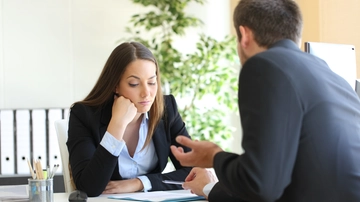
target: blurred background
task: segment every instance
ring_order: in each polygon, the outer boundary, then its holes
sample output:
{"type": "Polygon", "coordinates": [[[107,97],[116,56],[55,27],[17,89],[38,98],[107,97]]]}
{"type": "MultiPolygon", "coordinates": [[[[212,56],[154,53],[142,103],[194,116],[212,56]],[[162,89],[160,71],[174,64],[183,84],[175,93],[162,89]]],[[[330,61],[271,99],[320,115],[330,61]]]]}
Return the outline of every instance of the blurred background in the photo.
{"type": "MultiPolygon", "coordinates": [[[[17,176],[30,176],[25,159],[40,159],[43,165],[61,162],[54,125],[55,120],[67,118],[71,104],[84,98],[94,85],[111,51],[124,40],[134,37],[128,30],[143,29],[137,36],[149,41],[156,31],[148,31],[131,22],[132,16],[145,14],[154,10],[161,12],[165,10],[150,6],[146,7],[138,0],[0,0],[0,148],[0,175],[3,183],[15,183],[12,179],[17,176]]],[[[360,8],[360,0],[296,0],[300,6],[304,19],[303,42],[309,41],[350,44],[360,47],[360,25],[358,21],[360,14],[356,9],[360,8]]],[[[183,10],[185,14],[201,21],[200,25],[184,27],[184,34],[173,34],[171,40],[172,48],[180,52],[182,59],[192,61],[188,54],[201,53],[198,44],[202,36],[211,37],[213,46],[200,43],[200,45],[215,51],[216,44],[228,39],[227,44],[235,43],[235,33],[232,23],[232,12],[239,0],[180,0],[186,5],[183,10]]],[[[218,139],[212,134],[195,136],[201,139],[209,139],[218,142],[229,151],[242,154],[240,119],[236,106],[221,108],[225,118],[221,118],[224,122],[214,127],[220,130],[226,130],[228,134],[222,135],[218,139]],[[222,128],[225,122],[227,128],[222,128]]],[[[197,105],[213,106],[220,105],[217,101],[230,102],[236,91],[229,91],[228,94],[215,93],[214,97],[206,95],[197,101],[197,105]]],[[[182,92],[173,87],[178,84],[167,83],[167,93],[175,93],[180,108],[186,108],[191,85],[182,92]]],[[[239,61],[235,59],[225,65],[228,71],[236,77],[240,68],[239,61]]],[[[205,119],[200,126],[206,128],[206,121],[217,123],[216,117],[205,119]]],[[[219,52],[228,51],[236,56],[233,45],[219,52]]],[[[198,122],[190,117],[184,120],[187,125],[198,122]]],[[[359,51],[356,51],[358,69],[360,66],[359,51]]],[[[160,60],[163,56],[155,50],[155,56],[160,60]]],[[[201,133],[201,129],[195,128],[192,133],[201,133]]],[[[160,0],[171,5],[175,2],[160,0]]],[[[169,80],[171,71],[166,72],[169,80]]],[[[62,168],[57,172],[60,177],[62,168]]],[[[208,109],[203,108],[201,113],[208,109]]],[[[189,115],[184,111],[184,116],[189,115]]],[[[231,82],[237,84],[237,80],[231,82]]]]}

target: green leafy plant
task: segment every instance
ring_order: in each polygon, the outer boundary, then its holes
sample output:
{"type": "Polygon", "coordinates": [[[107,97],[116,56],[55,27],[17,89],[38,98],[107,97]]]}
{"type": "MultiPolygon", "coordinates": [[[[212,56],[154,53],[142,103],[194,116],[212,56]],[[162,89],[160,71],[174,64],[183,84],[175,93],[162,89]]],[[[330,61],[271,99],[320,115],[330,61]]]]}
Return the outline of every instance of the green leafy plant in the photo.
{"type": "Polygon", "coordinates": [[[162,81],[166,93],[170,93],[174,95],[178,102],[180,114],[187,126],[189,133],[194,139],[207,140],[212,141],[224,146],[226,141],[231,135],[233,130],[230,126],[226,113],[237,110],[237,73],[234,67],[237,60],[236,47],[234,37],[227,36],[221,42],[204,34],[199,34],[199,38],[194,52],[185,54],[178,50],[173,45],[174,37],[185,36],[188,28],[201,26],[202,22],[197,18],[187,15],[184,10],[189,2],[196,2],[203,5],[205,0],[133,0],[133,2],[149,8],[149,12],[133,15],[130,21],[131,27],[127,27],[126,31],[131,34],[131,40],[135,40],[142,43],[152,50],[159,63],[162,81]]]}

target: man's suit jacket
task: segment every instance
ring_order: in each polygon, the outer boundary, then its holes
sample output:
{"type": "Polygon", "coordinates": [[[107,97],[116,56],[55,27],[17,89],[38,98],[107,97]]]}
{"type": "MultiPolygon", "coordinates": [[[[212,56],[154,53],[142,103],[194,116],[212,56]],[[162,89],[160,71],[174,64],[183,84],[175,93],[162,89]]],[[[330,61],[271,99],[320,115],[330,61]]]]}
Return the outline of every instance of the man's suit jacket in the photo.
{"type": "MultiPolygon", "coordinates": [[[[103,147],[100,144],[111,118],[113,98],[107,104],[99,108],[87,106],[83,104],[76,104],[71,108],[69,122],[68,140],[67,144],[69,152],[69,159],[76,188],[84,191],[90,196],[96,196],[101,194],[104,190],[109,180],[121,180],[122,178],[119,173],[118,157],[111,154],[103,147]]],[[[191,168],[181,166],[179,162],[174,157],[170,150],[170,145],[180,146],[174,139],[179,135],[183,135],[190,138],[183,122],[178,112],[176,102],[173,95],[164,96],[165,110],[164,116],[156,128],[152,139],[154,144],[158,159],[158,163],[155,169],[146,175],[149,179],[152,185],[152,191],[175,189],[181,189],[180,185],[171,185],[162,183],[162,180],[168,179],[180,181],[184,181],[191,168]],[[168,162],[169,156],[177,171],[161,174],[168,162]]],[[[186,152],[191,149],[183,147],[186,152]]]]}
{"type": "Polygon", "coordinates": [[[223,152],[218,153],[214,158],[214,168],[218,177],[219,181],[209,195],[209,201],[274,201],[303,202],[360,201],[360,101],[353,89],[344,79],[332,72],[324,61],[299,49],[295,43],[289,40],[281,40],[267,50],[248,59],[241,70],[239,81],[239,107],[243,132],[242,146],[245,152],[239,155],[223,152]]]}

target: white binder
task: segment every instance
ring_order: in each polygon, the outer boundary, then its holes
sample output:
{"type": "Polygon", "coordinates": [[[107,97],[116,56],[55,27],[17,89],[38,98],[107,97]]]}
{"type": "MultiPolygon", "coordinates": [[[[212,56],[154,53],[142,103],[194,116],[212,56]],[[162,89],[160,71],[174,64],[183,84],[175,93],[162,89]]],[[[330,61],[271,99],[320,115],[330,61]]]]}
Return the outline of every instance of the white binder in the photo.
{"type": "Polygon", "coordinates": [[[16,113],[16,129],[17,155],[16,153],[17,159],[17,174],[29,174],[30,176],[30,171],[27,163],[27,159],[31,160],[30,159],[30,124],[29,126],[30,120],[30,114],[29,110],[17,110],[16,113]]]}
{"type": "Polygon", "coordinates": [[[45,110],[41,109],[42,110],[33,110],[32,114],[33,126],[33,159],[36,160],[40,160],[41,164],[43,168],[46,168],[46,159],[46,121],[45,110]]]}
{"type": "Polygon", "coordinates": [[[4,175],[10,175],[14,174],[14,142],[13,123],[13,119],[14,119],[12,110],[1,110],[0,114],[1,114],[0,118],[1,122],[1,153],[1,174],[4,175]]]}
{"type": "Polygon", "coordinates": [[[59,164],[60,166],[57,171],[56,173],[62,173],[61,156],[57,138],[57,134],[56,134],[54,122],[57,120],[62,119],[62,113],[61,109],[51,109],[53,110],[49,110],[49,135],[50,141],[49,160],[50,168],[53,168],[54,164],[59,164]]]}

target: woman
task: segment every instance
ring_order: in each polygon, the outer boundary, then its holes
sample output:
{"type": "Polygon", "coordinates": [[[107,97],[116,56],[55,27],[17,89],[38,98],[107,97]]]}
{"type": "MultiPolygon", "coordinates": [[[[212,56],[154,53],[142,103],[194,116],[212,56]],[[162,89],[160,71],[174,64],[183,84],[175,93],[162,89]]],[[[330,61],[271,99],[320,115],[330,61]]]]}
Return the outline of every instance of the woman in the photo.
{"type": "MultiPolygon", "coordinates": [[[[163,96],[161,91],[159,67],[152,53],[142,44],[135,42],[121,44],[115,48],[108,59],[97,82],[87,97],[73,105],[70,112],[68,138],[67,144],[69,152],[69,161],[74,182],[77,189],[84,191],[90,196],[97,196],[103,194],[143,191],[152,191],[178,189],[182,189],[181,185],[164,184],[162,180],[171,180],[184,181],[192,168],[181,166],[170,151],[170,145],[181,146],[174,140],[179,134],[190,138],[183,122],[177,110],[177,105],[173,95],[163,96]],[[176,170],[170,173],[162,174],[169,156],[176,170]]],[[[190,149],[183,147],[186,152],[190,149]]]]}

